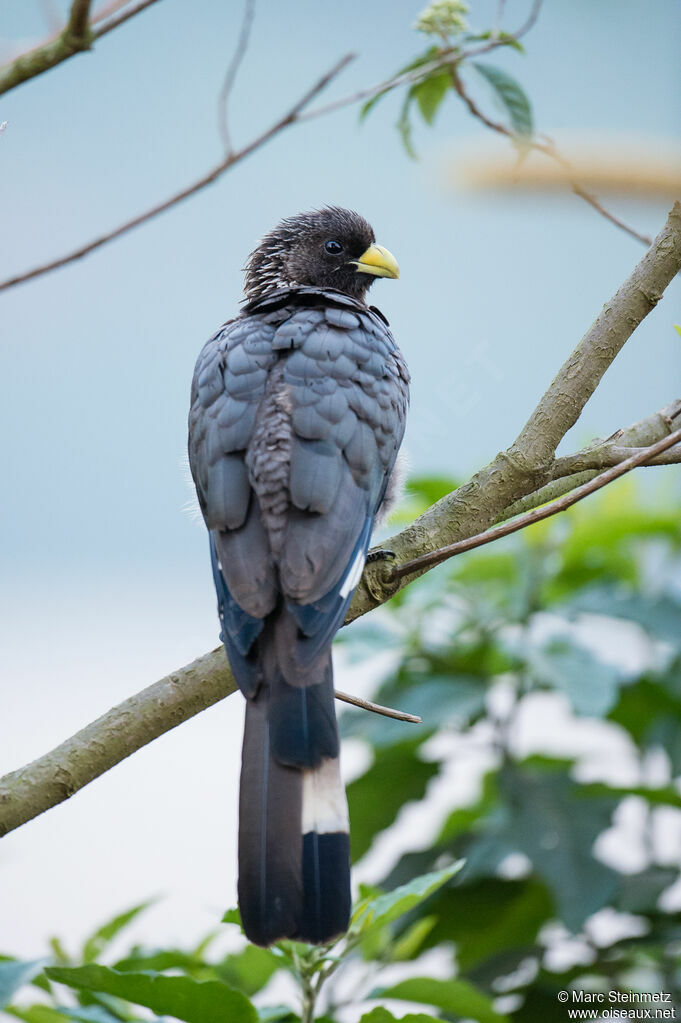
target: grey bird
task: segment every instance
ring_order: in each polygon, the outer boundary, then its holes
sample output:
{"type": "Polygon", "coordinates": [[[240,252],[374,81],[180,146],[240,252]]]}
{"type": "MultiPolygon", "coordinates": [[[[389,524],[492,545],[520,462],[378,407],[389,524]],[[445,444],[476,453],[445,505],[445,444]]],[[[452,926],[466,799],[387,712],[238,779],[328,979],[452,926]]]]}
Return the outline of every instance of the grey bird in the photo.
{"type": "Polygon", "coordinates": [[[361,577],[376,516],[385,511],[394,488],[396,457],[403,437],[408,400],[409,374],[383,315],[365,302],[368,288],[377,277],[398,278],[398,264],[388,250],[376,244],[371,226],[356,213],[332,206],[287,218],[264,237],[247,262],[244,308],[206,343],[199,356],[192,383],[188,458],[207,530],[223,640],[234,676],[247,701],[239,801],[239,902],[245,934],[256,944],[267,945],[284,938],[323,944],[347,929],[350,910],[349,831],[347,805],[339,768],[339,742],[334,703],[331,645],[361,577]]]}

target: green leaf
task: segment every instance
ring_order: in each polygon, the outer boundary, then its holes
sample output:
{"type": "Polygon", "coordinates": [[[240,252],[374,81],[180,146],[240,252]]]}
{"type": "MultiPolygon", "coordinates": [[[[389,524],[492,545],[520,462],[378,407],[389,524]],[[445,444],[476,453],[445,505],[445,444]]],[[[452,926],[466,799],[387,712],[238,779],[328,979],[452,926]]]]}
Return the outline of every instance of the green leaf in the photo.
{"type": "Polygon", "coordinates": [[[482,782],[482,790],[479,798],[469,805],[457,808],[451,812],[444,822],[437,840],[437,845],[448,843],[463,833],[474,831],[477,825],[481,824],[494,811],[498,809],[499,803],[499,796],[496,770],[485,773],[482,782]]]}
{"type": "Polygon", "coordinates": [[[427,916],[416,920],[402,935],[393,942],[390,951],[391,960],[397,962],[410,960],[416,956],[425,939],[437,922],[435,916],[427,916]]]}
{"type": "Polygon", "coordinates": [[[451,85],[451,80],[448,73],[444,71],[432,75],[413,87],[413,93],[424,121],[430,126],[433,122],[440,105],[451,85]]]}
{"type": "Polygon", "coordinates": [[[190,1023],[257,1023],[256,1010],[246,996],[218,980],[198,981],[190,978],[143,973],[121,973],[103,966],[88,965],[76,968],[53,967],[46,971],[50,979],[82,991],[108,994],[148,1008],[160,1015],[169,1015],[190,1023]]]}
{"type": "Polygon", "coordinates": [[[674,323],[674,328],[679,335],[681,336],[681,325],[675,324],[674,323]]]}
{"type": "Polygon", "coordinates": [[[656,911],[659,898],[662,893],[679,879],[679,871],[674,868],[652,866],[636,874],[623,876],[617,904],[619,909],[636,914],[650,914],[656,911]]]}
{"type": "Polygon", "coordinates": [[[599,797],[611,798],[619,800],[629,796],[637,796],[654,805],[666,805],[681,809],[681,794],[671,785],[654,787],[642,786],[615,786],[602,783],[588,783],[580,785],[577,791],[578,796],[586,798],[599,797]]]}
{"type": "Polygon", "coordinates": [[[568,697],[575,712],[581,716],[603,717],[613,708],[617,700],[619,689],[625,679],[620,669],[602,661],[588,649],[571,640],[556,639],[541,648],[528,648],[527,659],[532,678],[537,683],[564,692],[568,697]]]}
{"type": "Polygon", "coordinates": [[[569,603],[568,610],[572,612],[599,614],[630,621],[640,625],[650,636],[672,644],[677,649],[681,649],[681,603],[667,595],[651,596],[634,592],[626,592],[614,587],[593,587],[569,603]]]}
{"type": "Polygon", "coordinates": [[[153,904],[155,900],[148,900],[133,907],[119,914],[98,929],[85,941],[82,951],[82,958],[84,963],[89,963],[99,958],[104,950],[119,933],[142,912],[153,904]]]}
{"type": "Polygon", "coordinates": [[[557,772],[549,763],[543,770],[535,758],[531,764],[506,765],[500,773],[500,790],[507,800],[510,811],[503,833],[505,840],[527,855],[537,871],[551,887],[562,920],[571,931],[579,931],[585,919],[597,910],[608,904],[617,888],[619,874],[593,857],[594,840],[610,825],[613,811],[619,800],[600,793],[590,798],[580,798],[582,787],[571,780],[563,770],[557,772]]]}
{"type": "Polygon", "coordinates": [[[423,943],[422,951],[436,947],[445,942],[455,942],[457,946],[457,960],[461,969],[466,971],[506,952],[517,951],[517,962],[525,956],[527,947],[533,944],[541,927],[556,914],[547,887],[536,878],[508,880],[492,877],[465,884],[463,874],[459,884],[441,889],[427,905],[428,915],[435,915],[438,921],[423,943]]]}
{"type": "Polygon", "coordinates": [[[396,127],[400,135],[406,152],[413,159],[417,159],[417,155],[412,142],[412,133],[410,117],[409,116],[411,105],[415,98],[414,85],[408,91],[403,103],[398,120],[396,123],[396,127]]]}
{"type": "Polygon", "coordinates": [[[426,740],[425,730],[434,730],[449,724],[460,728],[468,725],[481,714],[485,706],[487,688],[482,678],[447,675],[442,677],[429,674],[409,681],[407,689],[403,682],[382,686],[376,697],[381,703],[421,717],[423,722],[419,725],[411,725],[376,714],[368,714],[363,710],[344,712],[342,720],[342,735],[363,738],[378,747],[398,744],[410,729],[419,736],[419,743],[426,740]]]}
{"type": "Polygon", "coordinates": [[[400,1016],[398,1021],[387,1009],[381,1007],[377,1007],[362,1016],[359,1023],[445,1023],[437,1017],[421,1013],[400,1016]]]}
{"type": "Polygon", "coordinates": [[[352,823],[351,834],[351,849],[353,863],[367,852],[375,835],[393,822],[400,808],[406,803],[423,797],[429,780],[438,773],[438,765],[421,760],[417,755],[418,746],[425,736],[416,740],[377,750],[371,768],[346,788],[352,823]]]}
{"type": "Polygon", "coordinates": [[[242,952],[228,956],[215,966],[215,970],[219,979],[251,996],[262,989],[276,971],[282,967],[282,960],[268,949],[249,944],[242,952]]]}
{"type": "Polygon", "coordinates": [[[176,949],[150,949],[134,948],[130,954],[115,962],[112,967],[119,972],[161,972],[173,969],[178,969],[185,973],[191,974],[205,967],[203,960],[191,953],[176,949]]]}
{"type": "Polygon", "coordinates": [[[456,489],[459,484],[455,478],[448,476],[417,476],[409,477],[407,484],[407,493],[412,497],[419,498],[424,504],[424,509],[435,503],[456,489]]]}
{"type": "Polygon", "coordinates": [[[413,977],[388,988],[384,988],[372,993],[369,997],[392,998],[434,1006],[449,1015],[473,1019],[478,1023],[508,1023],[508,1017],[495,1012],[490,998],[467,981],[462,979],[442,980],[425,977],[413,977]]]}
{"type": "Polygon", "coordinates": [[[501,69],[495,66],[478,62],[471,62],[473,67],[483,76],[493,89],[509,117],[511,128],[516,135],[526,138],[531,138],[534,132],[532,111],[529,99],[522,88],[516,80],[501,69]]]}
{"type": "MultiPolygon", "coordinates": [[[[403,67],[391,77],[395,78],[415,70],[424,65],[429,63],[437,57],[439,53],[439,48],[435,46],[431,46],[425,52],[403,67]]],[[[362,122],[368,114],[382,97],[388,94],[392,90],[386,89],[379,92],[374,96],[369,99],[361,106],[359,116],[362,122]]]]}
{"type": "Polygon", "coordinates": [[[371,927],[388,924],[420,904],[457,874],[463,866],[463,861],[459,861],[443,869],[416,878],[391,892],[385,893],[362,900],[353,913],[350,929],[350,933],[362,933],[371,927]]]}
{"type": "Polygon", "coordinates": [[[235,924],[242,928],[242,924],[239,909],[235,907],[227,910],[221,919],[222,924],[223,923],[235,924]]]}
{"type": "Polygon", "coordinates": [[[278,1006],[258,1008],[258,1018],[261,1023],[295,1023],[301,1019],[288,1006],[280,1005],[278,1006]]]}
{"type": "Polygon", "coordinates": [[[93,1005],[89,1006],[81,1006],[77,1008],[68,1008],[60,1007],[60,1010],[68,1020],[76,1020],[76,1023],[120,1023],[120,1017],[113,1015],[102,1006],[98,1005],[93,1005]]]}
{"type": "MultiPolygon", "coordinates": [[[[34,1005],[25,1007],[9,1006],[5,1007],[5,1013],[23,1021],[23,1023],[63,1023],[71,1017],[58,1010],[48,1006],[40,1004],[34,1005]]],[[[119,1023],[121,1022],[110,1016],[107,1023],[119,1023]]]]}
{"type": "MultiPolygon", "coordinates": [[[[502,45],[506,45],[523,54],[525,53],[525,49],[518,39],[513,35],[502,30],[496,34],[496,38],[502,45]]],[[[475,34],[467,34],[464,38],[464,42],[482,41],[486,41],[492,38],[492,32],[490,30],[475,34]]]]}
{"type": "Polygon", "coordinates": [[[17,960],[6,960],[0,962],[0,1009],[10,1002],[15,992],[28,983],[40,972],[50,960],[44,958],[36,960],[25,961],[17,960]]]}

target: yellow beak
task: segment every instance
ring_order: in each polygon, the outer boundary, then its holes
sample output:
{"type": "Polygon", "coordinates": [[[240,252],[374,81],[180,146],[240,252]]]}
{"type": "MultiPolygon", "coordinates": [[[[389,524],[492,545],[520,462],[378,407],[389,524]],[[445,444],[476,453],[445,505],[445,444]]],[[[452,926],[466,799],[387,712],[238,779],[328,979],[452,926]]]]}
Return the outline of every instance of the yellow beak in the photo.
{"type": "Polygon", "coordinates": [[[380,245],[374,244],[363,253],[357,261],[351,261],[356,268],[358,272],[368,273],[377,276],[398,279],[400,275],[398,263],[393,255],[387,249],[380,245]]]}

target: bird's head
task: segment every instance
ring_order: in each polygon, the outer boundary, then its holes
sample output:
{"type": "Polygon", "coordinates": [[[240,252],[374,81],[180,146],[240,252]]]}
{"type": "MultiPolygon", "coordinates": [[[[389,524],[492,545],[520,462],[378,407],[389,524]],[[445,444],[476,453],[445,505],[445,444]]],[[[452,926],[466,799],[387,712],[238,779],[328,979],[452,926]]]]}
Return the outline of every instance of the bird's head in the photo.
{"type": "Polygon", "coordinates": [[[336,207],[327,207],[320,210],[303,213],[283,220],[263,238],[251,255],[246,267],[245,298],[250,301],[276,289],[303,286],[333,288],[362,301],[369,287],[377,277],[399,278],[399,269],[396,260],[388,250],[376,244],[373,230],[367,221],[357,213],[336,207]]]}

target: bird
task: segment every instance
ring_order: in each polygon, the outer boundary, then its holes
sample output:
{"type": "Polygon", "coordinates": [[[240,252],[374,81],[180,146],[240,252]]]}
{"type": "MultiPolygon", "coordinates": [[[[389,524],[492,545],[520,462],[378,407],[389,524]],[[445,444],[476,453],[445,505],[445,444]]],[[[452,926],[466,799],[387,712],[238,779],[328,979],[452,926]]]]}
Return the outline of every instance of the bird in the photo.
{"type": "Polygon", "coordinates": [[[396,465],[409,403],[409,373],[382,312],[366,303],[369,286],[379,278],[399,278],[397,259],[377,242],[369,222],[351,210],[330,206],[285,218],[263,237],[246,262],[243,308],[211,337],[199,354],[193,377],[189,418],[189,462],[209,540],[222,643],[246,705],[239,798],[238,897],[243,930],[251,942],[265,947],[283,938],[323,945],[348,930],[351,903],[348,808],[339,765],[339,737],[335,713],[331,645],[362,575],[374,524],[396,498],[399,471],[396,465]]]}

